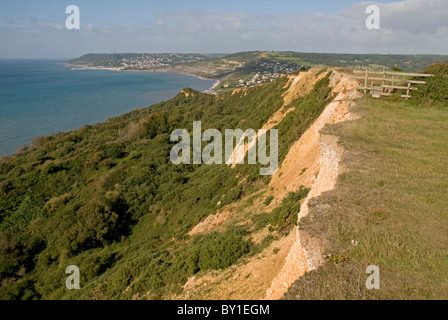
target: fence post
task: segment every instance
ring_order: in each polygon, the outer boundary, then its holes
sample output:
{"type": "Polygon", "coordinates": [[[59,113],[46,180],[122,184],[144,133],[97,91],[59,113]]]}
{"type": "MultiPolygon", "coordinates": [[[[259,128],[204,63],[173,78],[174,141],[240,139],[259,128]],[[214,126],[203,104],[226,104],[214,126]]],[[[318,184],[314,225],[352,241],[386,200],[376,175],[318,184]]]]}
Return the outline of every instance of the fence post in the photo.
{"type": "Polygon", "coordinates": [[[365,88],[364,92],[365,94],[367,93],[368,79],[368,70],[366,67],[365,82],[365,88]]]}
{"type": "Polygon", "coordinates": [[[409,81],[408,85],[407,94],[406,100],[408,100],[408,98],[410,95],[410,90],[411,84],[409,81]]]}
{"type": "Polygon", "coordinates": [[[392,94],[394,88],[393,88],[395,85],[395,77],[396,76],[392,75],[392,85],[390,89],[390,92],[388,93],[392,94]]]}

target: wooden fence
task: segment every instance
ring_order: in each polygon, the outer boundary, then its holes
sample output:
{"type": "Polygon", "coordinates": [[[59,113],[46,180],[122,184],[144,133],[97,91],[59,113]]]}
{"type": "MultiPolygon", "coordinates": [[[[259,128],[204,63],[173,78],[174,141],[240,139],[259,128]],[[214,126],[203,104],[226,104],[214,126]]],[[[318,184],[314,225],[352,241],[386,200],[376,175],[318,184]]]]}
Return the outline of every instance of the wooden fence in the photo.
{"type": "Polygon", "coordinates": [[[357,88],[360,90],[364,90],[364,93],[370,92],[374,98],[379,98],[382,96],[389,96],[396,90],[406,91],[406,94],[402,94],[401,97],[407,99],[411,98],[411,92],[419,89],[411,86],[414,84],[426,84],[425,81],[414,80],[409,78],[416,77],[431,77],[434,75],[428,74],[396,72],[391,72],[384,69],[382,72],[378,71],[371,71],[367,69],[365,71],[357,70],[354,71],[355,74],[364,74],[364,76],[355,76],[351,78],[360,80],[364,80],[364,85],[357,88]]]}

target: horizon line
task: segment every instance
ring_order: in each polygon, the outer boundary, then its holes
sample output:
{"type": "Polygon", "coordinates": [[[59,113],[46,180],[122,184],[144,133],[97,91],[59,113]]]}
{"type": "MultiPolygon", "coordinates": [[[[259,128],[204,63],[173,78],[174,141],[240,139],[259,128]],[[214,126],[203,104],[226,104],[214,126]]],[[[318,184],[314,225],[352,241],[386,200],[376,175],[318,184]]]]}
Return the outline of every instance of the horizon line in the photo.
{"type": "Polygon", "coordinates": [[[79,56],[74,57],[0,57],[0,60],[67,60],[75,59],[86,55],[93,54],[97,55],[106,54],[168,54],[191,55],[229,55],[241,53],[260,52],[283,52],[285,53],[290,52],[294,53],[317,54],[344,55],[379,55],[402,56],[448,56],[448,54],[432,53],[367,53],[333,52],[310,52],[304,51],[282,50],[251,50],[247,51],[239,51],[227,53],[221,52],[155,52],[92,52],[84,53],[79,56]]]}

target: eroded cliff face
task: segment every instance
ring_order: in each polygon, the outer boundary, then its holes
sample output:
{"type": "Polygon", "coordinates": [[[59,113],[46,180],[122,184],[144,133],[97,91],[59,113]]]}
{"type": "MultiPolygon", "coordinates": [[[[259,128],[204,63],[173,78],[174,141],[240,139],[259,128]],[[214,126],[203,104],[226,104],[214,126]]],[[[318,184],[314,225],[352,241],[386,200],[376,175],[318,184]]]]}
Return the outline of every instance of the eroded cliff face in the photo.
{"type": "MultiPolygon", "coordinates": [[[[343,148],[339,145],[337,136],[321,135],[320,131],[326,125],[354,119],[350,111],[352,100],[358,96],[357,83],[334,71],[331,80],[334,86],[333,92],[337,97],[327,106],[322,114],[291,149],[284,162],[282,169],[287,170],[288,179],[283,178],[283,175],[272,180],[272,184],[280,185],[289,190],[293,190],[304,183],[311,186],[311,191],[301,205],[298,221],[309,214],[309,203],[311,199],[319,197],[322,193],[333,189],[335,185],[340,172],[339,163],[343,153],[343,148]],[[300,171],[307,167],[307,177],[303,178],[297,176],[297,167],[300,171]]],[[[316,269],[323,261],[319,243],[319,239],[314,239],[303,233],[298,228],[294,231],[295,240],[282,269],[273,281],[266,293],[266,299],[280,299],[293,283],[307,272],[316,269]]]]}
{"type": "MultiPolygon", "coordinates": [[[[301,204],[299,220],[308,215],[309,209],[308,205],[311,199],[319,197],[323,193],[333,189],[341,170],[339,164],[344,149],[338,145],[338,138],[334,136],[321,135],[320,131],[325,125],[353,119],[350,109],[354,99],[358,97],[357,82],[334,70],[328,70],[333,72],[330,79],[334,100],[327,106],[320,116],[292,146],[278,171],[272,178],[270,184],[257,194],[263,194],[263,199],[269,196],[274,196],[274,200],[267,206],[260,199],[247,207],[245,199],[224,208],[216,214],[210,216],[191,230],[190,235],[219,231],[229,221],[243,225],[248,223],[244,216],[253,211],[261,209],[270,212],[281,205],[283,199],[291,192],[295,192],[303,185],[311,190],[301,204]]],[[[316,268],[323,262],[319,239],[309,237],[297,227],[289,235],[274,242],[259,254],[238,265],[233,266],[223,271],[215,271],[197,275],[189,279],[184,288],[184,294],[173,298],[192,299],[280,299],[292,284],[307,272],[316,268]]],[[[270,129],[283,120],[290,111],[290,102],[309,93],[317,82],[328,73],[316,68],[296,76],[290,76],[285,87],[284,104],[265,125],[263,129],[270,129]]],[[[252,236],[253,241],[257,241],[269,232],[266,229],[252,236]]]]}

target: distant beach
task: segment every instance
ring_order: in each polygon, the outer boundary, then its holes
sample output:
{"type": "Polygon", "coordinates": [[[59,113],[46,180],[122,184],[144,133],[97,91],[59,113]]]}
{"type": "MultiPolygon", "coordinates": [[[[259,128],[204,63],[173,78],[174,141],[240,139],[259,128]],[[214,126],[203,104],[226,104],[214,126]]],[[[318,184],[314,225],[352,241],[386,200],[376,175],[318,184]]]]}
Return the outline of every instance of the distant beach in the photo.
{"type": "Polygon", "coordinates": [[[170,71],[158,70],[127,70],[123,68],[117,67],[110,67],[112,68],[104,67],[92,67],[80,65],[75,65],[67,63],[60,63],[70,68],[73,70],[103,70],[121,72],[156,72],[174,74],[179,74],[198,78],[199,79],[206,81],[216,81],[212,87],[211,86],[208,90],[202,91],[205,93],[212,94],[216,94],[216,92],[212,91],[222,82],[220,81],[221,80],[204,78],[204,77],[192,74],[184,73],[179,73],[170,71]]]}

